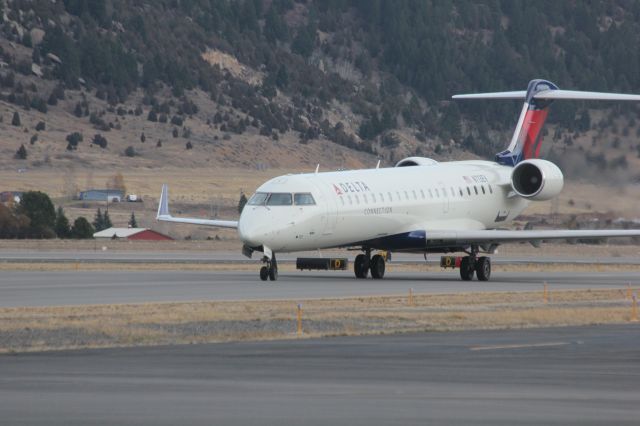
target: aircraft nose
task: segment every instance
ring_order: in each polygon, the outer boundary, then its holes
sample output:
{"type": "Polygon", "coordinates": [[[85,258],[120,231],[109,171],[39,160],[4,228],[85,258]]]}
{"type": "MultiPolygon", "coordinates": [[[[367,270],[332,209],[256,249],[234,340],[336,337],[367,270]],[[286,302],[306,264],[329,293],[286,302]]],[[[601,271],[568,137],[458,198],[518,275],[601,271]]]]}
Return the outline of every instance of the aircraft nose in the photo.
{"type": "Polygon", "coordinates": [[[246,215],[242,215],[239,221],[238,226],[238,233],[240,238],[246,245],[251,246],[258,246],[262,244],[260,238],[262,231],[259,225],[254,222],[256,221],[249,220],[246,215]]]}

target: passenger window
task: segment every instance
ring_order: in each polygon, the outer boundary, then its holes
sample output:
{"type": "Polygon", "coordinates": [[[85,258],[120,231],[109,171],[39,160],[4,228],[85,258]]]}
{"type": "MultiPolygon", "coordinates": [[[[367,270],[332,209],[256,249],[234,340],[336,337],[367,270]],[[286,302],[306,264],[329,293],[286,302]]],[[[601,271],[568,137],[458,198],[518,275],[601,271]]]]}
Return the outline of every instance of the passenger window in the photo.
{"type": "Polygon", "coordinates": [[[392,202],[393,200],[391,192],[388,192],[388,198],[389,202],[392,202]]]}
{"type": "Polygon", "coordinates": [[[350,205],[354,204],[353,203],[353,199],[352,201],[351,195],[348,195],[348,200],[350,205]]]}
{"type": "Polygon", "coordinates": [[[421,189],[420,191],[422,199],[425,199],[425,195],[424,190],[421,189]]]}
{"type": "Polygon", "coordinates": [[[463,197],[463,192],[462,188],[459,187],[459,191],[460,197],[463,197]]]}
{"type": "Polygon", "coordinates": [[[399,191],[396,192],[397,198],[398,199],[396,200],[401,201],[401,196],[399,191]]]}
{"type": "Polygon", "coordinates": [[[263,205],[268,196],[268,193],[263,193],[259,192],[257,193],[256,193],[251,197],[247,203],[249,205],[263,205]]]}
{"type": "Polygon", "coordinates": [[[454,187],[450,187],[450,192],[452,197],[455,197],[455,192],[453,188],[454,187]]]}
{"type": "Polygon", "coordinates": [[[483,194],[486,194],[485,189],[483,185],[481,185],[481,189],[483,194]]]}
{"type": "Polygon", "coordinates": [[[368,204],[368,201],[367,194],[363,194],[363,200],[365,204],[368,204]]]}
{"type": "Polygon", "coordinates": [[[404,191],[405,199],[405,200],[409,200],[409,196],[407,191],[404,191]]]}
{"type": "Polygon", "coordinates": [[[344,198],[345,197],[340,197],[341,202],[343,206],[345,205],[344,198]]]}
{"type": "Polygon", "coordinates": [[[310,193],[296,193],[298,194],[294,194],[294,204],[297,205],[316,205],[315,201],[313,197],[310,193]]]}
{"type": "Polygon", "coordinates": [[[271,206],[283,206],[292,205],[292,195],[289,193],[271,193],[267,200],[266,205],[271,206]]]}
{"type": "Polygon", "coordinates": [[[493,191],[491,185],[488,185],[490,193],[493,194],[493,191]]]}
{"type": "Polygon", "coordinates": [[[443,198],[449,197],[448,196],[446,189],[447,188],[443,188],[441,189],[442,191],[443,198]]]}
{"type": "Polygon", "coordinates": [[[433,194],[431,189],[428,190],[429,196],[431,198],[433,198],[433,194]]]}
{"type": "Polygon", "coordinates": [[[476,195],[478,195],[478,191],[477,186],[474,185],[474,190],[476,195]]]}
{"type": "Polygon", "coordinates": [[[382,202],[384,202],[384,197],[383,193],[380,193],[379,195],[381,203],[382,202]]]}
{"type": "Polygon", "coordinates": [[[417,200],[417,195],[415,190],[412,190],[412,192],[414,200],[417,200]]]}
{"type": "Polygon", "coordinates": [[[436,198],[439,198],[440,194],[439,196],[439,190],[436,188],[435,190],[436,198]]]}
{"type": "Polygon", "coordinates": [[[470,187],[465,188],[467,189],[467,192],[470,197],[471,194],[470,187]]]}
{"type": "Polygon", "coordinates": [[[360,204],[360,200],[358,195],[356,193],[355,198],[356,204],[360,204]]]}

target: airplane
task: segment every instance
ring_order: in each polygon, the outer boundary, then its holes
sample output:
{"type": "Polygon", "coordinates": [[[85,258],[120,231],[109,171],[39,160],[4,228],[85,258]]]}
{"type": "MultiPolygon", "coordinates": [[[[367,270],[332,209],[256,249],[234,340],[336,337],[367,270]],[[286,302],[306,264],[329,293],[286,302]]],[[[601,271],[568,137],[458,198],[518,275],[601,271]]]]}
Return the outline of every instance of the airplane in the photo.
{"type": "Polygon", "coordinates": [[[263,252],[260,279],[276,281],[278,277],[276,254],[331,248],[348,248],[362,251],[354,259],[354,273],[357,278],[383,279],[385,273],[385,252],[430,253],[465,253],[460,257],[442,256],[441,266],[459,268],[461,280],[472,280],[475,274],[480,281],[489,281],[491,274],[490,257],[502,243],[529,242],[535,245],[548,240],[623,237],[639,237],[640,230],[511,230],[504,227],[519,216],[530,203],[552,199],[563,189],[563,173],[554,163],[541,158],[542,130],[551,103],[557,100],[601,100],[640,101],[640,95],[562,90],[549,80],[537,79],[530,82],[526,91],[514,91],[455,95],[454,100],[522,99],[524,103],[508,149],[496,154],[495,161],[476,160],[440,162],[425,157],[409,157],[388,168],[306,173],[278,176],[262,184],[250,198],[237,221],[174,217],[169,213],[167,184],[163,185],[156,220],[236,229],[243,244],[242,253],[250,259],[253,252],[263,252]]]}

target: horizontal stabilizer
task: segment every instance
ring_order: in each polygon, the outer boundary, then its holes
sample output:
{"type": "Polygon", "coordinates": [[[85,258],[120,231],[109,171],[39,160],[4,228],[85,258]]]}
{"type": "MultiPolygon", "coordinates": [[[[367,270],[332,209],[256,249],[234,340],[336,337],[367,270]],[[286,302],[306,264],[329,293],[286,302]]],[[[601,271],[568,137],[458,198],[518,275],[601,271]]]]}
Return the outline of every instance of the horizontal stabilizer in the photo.
{"type": "Polygon", "coordinates": [[[527,91],[510,91],[508,92],[497,92],[485,93],[465,94],[461,94],[452,96],[452,99],[525,99],[527,91]]]}
{"type": "Polygon", "coordinates": [[[164,184],[163,185],[158,210],[156,220],[167,222],[180,223],[228,228],[238,228],[238,221],[215,220],[194,218],[180,218],[171,216],[168,204],[168,185],[164,184]]]}
{"type": "MultiPolygon", "coordinates": [[[[610,93],[600,92],[578,91],[556,89],[539,91],[532,96],[533,99],[555,100],[590,100],[633,101],[640,101],[640,95],[632,94],[610,93]]],[[[518,99],[525,100],[527,96],[527,91],[511,91],[509,92],[496,92],[469,94],[454,95],[451,99],[518,99]]]]}

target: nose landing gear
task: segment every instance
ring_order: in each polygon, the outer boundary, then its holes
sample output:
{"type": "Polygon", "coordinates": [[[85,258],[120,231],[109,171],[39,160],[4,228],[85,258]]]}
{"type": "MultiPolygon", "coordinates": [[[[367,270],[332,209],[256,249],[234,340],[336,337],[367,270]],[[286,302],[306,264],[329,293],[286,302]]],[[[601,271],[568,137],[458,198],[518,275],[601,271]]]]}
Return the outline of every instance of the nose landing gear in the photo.
{"type": "Polygon", "coordinates": [[[266,255],[262,259],[266,266],[262,266],[260,270],[260,279],[265,282],[268,279],[275,282],[278,278],[278,270],[276,258],[274,252],[270,260],[266,255]]]}

